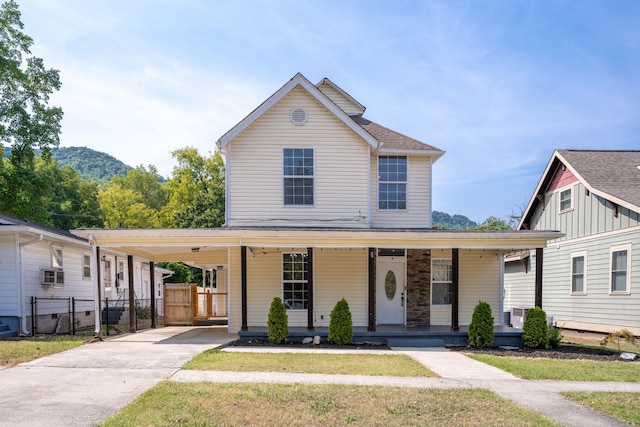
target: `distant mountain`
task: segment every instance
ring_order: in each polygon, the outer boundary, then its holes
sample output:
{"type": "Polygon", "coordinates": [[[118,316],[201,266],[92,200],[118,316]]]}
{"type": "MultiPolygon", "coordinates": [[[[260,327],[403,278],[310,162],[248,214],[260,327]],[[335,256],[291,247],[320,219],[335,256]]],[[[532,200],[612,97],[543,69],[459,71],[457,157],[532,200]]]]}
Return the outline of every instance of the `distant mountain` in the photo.
{"type": "Polygon", "coordinates": [[[133,168],[125,164],[111,155],[85,147],[60,147],[51,149],[52,154],[61,166],[69,165],[79,172],[81,176],[87,179],[102,181],[109,181],[114,175],[124,175],[133,168]]]}
{"type": "Polygon", "coordinates": [[[467,217],[462,215],[456,215],[458,214],[452,216],[444,212],[432,211],[432,221],[435,227],[440,229],[455,230],[463,230],[468,228],[477,226],[478,224],[467,217]]]}

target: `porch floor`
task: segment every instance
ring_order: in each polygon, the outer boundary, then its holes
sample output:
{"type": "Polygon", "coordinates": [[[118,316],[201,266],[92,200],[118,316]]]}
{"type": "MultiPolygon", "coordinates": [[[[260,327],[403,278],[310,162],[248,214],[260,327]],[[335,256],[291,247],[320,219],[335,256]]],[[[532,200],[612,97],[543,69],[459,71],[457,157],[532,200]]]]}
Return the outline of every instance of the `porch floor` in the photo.
{"type": "MultiPolygon", "coordinates": [[[[468,326],[460,326],[459,331],[452,331],[449,326],[417,326],[391,325],[378,325],[375,331],[367,331],[367,327],[354,327],[353,343],[360,344],[365,343],[386,344],[392,347],[429,347],[462,346],[468,345],[468,326]]],[[[508,345],[517,346],[521,344],[522,330],[506,326],[494,326],[494,346],[508,345]]],[[[304,327],[289,327],[289,340],[294,343],[300,343],[306,337],[320,336],[323,343],[327,341],[328,327],[315,327],[313,331],[309,331],[304,327]]],[[[238,331],[239,338],[246,341],[255,340],[267,340],[267,326],[250,326],[248,331],[238,331]]]]}

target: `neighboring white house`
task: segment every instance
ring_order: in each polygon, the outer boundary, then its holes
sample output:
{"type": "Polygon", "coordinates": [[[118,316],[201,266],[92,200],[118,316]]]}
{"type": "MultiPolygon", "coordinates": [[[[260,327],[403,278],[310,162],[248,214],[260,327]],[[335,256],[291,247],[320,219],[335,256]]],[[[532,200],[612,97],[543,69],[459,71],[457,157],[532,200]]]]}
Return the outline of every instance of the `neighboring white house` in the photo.
{"type": "MultiPolygon", "coordinates": [[[[640,336],[640,151],[590,150],[555,150],[525,211],[517,229],[524,230],[558,229],[565,235],[550,241],[543,252],[544,273],[543,278],[542,307],[560,327],[586,331],[609,332],[626,328],[640,336]]],[[[505,309],[516,307],[532,307],[534,303],[531,291],[535,285],[531,270],[536,262],[536,255],[525,250],[506,257],[505,274],[505,309]]]]}
{"type": "Polygon", "coordinates": [[[374,332],[379,325],[414,326],[445,326],[455,330],[469,324],[474,307],[480,299],[489,302],[500,325],[502,309],[502,255],[515,250],[540,249],[560,234],[553,231],[458,232],[432,229],[432,167],[445,152],[362,117],[365,107],[327,78],[314,85],[298,73],[216,142],[226,164],[226,225],[218,229],[129,230],[77,230],[73,233],[90,238],[101,249],[132,252],[153,261],[184,261],[197,266],[219,266],[229,291],[229,332],[264,328],[272,298],[281,297],[288,308],[289,327],[328,327],[333,306],[344,296],[350,306],[354,325],[374,332]]]}
{"type": "MultiPolygon", "coordinates": [[[[59,311],[53,301],[73,298],[82,304],[82,309],[75,319],[77,326],[95,325],[97,282],[95,275],[95,260],[91,245],[87,240],[65,231],[0,213],[0,335],[14,336],[20,333],[30,334],[32,326],[32,297],[42,298],[37,312],[40,318],[40,332],[52,333],[60,330],[51,319],[58,319],[59,311]]],[[[104,251],[101,261],[100,299],[110,298],[116,301],[123,292],[118,290],[128,287],[128,269],[127,256],[114,251],[104,251]]],[[[134,290],[138,299],[149,301],[151,288],[149,281],[149,263],[139,257],[133,257],[134,276],[134,290]]],[[[155,282],[156,298],[162,299],[162,277],[170,271],[156,267],[155,282]]]]}

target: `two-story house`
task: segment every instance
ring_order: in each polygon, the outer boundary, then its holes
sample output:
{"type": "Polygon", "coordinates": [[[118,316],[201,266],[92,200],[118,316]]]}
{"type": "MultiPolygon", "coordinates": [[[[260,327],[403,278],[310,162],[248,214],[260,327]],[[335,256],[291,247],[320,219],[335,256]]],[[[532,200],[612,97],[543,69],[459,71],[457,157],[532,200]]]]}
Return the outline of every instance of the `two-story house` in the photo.
{"type": "MultiPolygon", "coordinates": [[[[519,223],[519,230],[558,229],[564,236],[550,241],[543,252],[544,288],[542,307],[558,326],[571,329],[601,332],[612,332],[625,328],[640,336],[640,201],[640,150],[555,150],[519,223]]],[[[525,251],[507,256],[505,270],[505,309],[516,307],[531,307],[535,304],[531,294],[534,279],[530,268],[536,261],[536,254],[525,251]]]]}
{"type": "Polygon", "coordinates": [[[218,229],[164,230],[76,230],[81,235],[90,236],[97,246],[133,252],[154,261],[185,261],[189,264],[216,268],[229,296],[229,328],[231,332],[265,329],[271,299],[281,296],[287,308],[290,327],[311,330],[327,329],[331,310],[342,297],[349,302],[355,328],[374,332],[380,325],[442,327],[455,330],[469,324],[474,307],[480,299],[489,302],[500,325],[502,309],[502,254],[521,249],[540,250],[559,233],[548,231],[469,232],[434,230],[431,222],[433,165],[445,152],[362,117],[366,108],[326,77],[315,85],[298,73],[223,136],[216,143],[226,165],[226,225],[218,229]]]}

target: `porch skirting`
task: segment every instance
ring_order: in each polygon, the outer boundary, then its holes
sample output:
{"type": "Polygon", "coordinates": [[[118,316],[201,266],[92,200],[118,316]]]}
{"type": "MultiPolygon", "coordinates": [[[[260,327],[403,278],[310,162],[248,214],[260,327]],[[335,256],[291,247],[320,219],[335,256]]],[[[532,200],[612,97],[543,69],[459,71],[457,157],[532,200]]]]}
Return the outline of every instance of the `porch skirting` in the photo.
{"type": "MultiPolygon", "coordinates": [[[[452,331],[450,326],[428,326],[414,327],[391,325],[378,325],[375,331],[367,331],[367,327],[354,327],[353,344],[360,344],[368,343],[377,344],[386,344],[392,347],[430,347],[463,346],[468,345],[468,326],[461,326],[458,331],[452,331]]],[[[505,326],[495,326],[494,331],[494,346],[509,345],[518,347],[521,343],[522,330],[505,326]]],[[[306,337],[320,336],[323,343],[327,341],[328,327],[315,327],[315,331],[309,331],[302,327],[289,327],[289,341],[295,343],[300,343],[306,337]]],[[[267,327],[250,326],[247,331],[238,331],[239,339],[245,341],[258,340],[267,341],[267,327]]]]}

